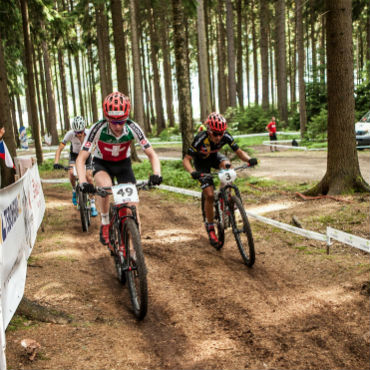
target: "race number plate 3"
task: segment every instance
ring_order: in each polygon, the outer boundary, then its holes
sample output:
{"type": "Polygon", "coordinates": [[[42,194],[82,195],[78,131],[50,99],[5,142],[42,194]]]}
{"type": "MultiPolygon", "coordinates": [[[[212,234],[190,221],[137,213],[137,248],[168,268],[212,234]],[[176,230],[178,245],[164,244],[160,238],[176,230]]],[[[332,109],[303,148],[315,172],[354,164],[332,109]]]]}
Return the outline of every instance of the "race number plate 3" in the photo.
{"type": "Polygon", "coordinates": [[[130,202],[134,202],[138,203],[139,201],[138,192],[135,184],[119,184],[112,187],[112,192],[114,200],[114,202],[116,205],[130,202]]]}
{"type": "Polygon", "coordinates": [[[219,172],[218,176],[222,184],[231,184],[236,178],[236,174],[235,170],[231,169],[227,169],[229,170],[223,170],[219,172]]]}

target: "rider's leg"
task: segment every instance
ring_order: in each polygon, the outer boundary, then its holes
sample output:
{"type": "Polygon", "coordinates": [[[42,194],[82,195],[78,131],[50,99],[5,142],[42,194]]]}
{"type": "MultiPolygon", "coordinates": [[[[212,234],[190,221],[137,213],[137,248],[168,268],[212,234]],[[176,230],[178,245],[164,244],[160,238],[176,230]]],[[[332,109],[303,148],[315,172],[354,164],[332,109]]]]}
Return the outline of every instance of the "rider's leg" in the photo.
{"type": "Polygon", "coordinates": [[[74,169],[75,163],[69,163],[70,167],[69,171],[68,172],[69,178],[72,188],[72,201],[74,205],[77,205],[76,192],[76,178],[74,174],[74,169]]]}
{"type": "MultiPolygon", "coordinates": [[[[91,215],[92,217],[96,217],[98,214],[95,203],[95,199],[94,195],[90,194],[89,196],[91,205],[91,215]]],[[[86,172],[87,181],[91,184],[95,183],[93,181],[93,179],[92,170],[90,169],[89,168],[86,172]]]]}
{"type": "Polygon", "coordinates": [[[213,207],[214,199],[214,190],[213,186],[209,186],[202,190],[205,198],[205,204],[204,202],[205,211],[207,222],[212,224],[214,219],[214,211],[213,207]]]}
{"type": "MultiPolygon", "coordinates": [[[[98,196],[97,199],[101,213],[100,241],[105,245],[109,245],[109,197],[102,197],[98,196]]],[[[107,187],[112,186],[112,181],[110,176],[107,172],[103,171],[98,171],[100,172],[95,173],[94,179],[97,186],[100,187],[107,187]]]]}

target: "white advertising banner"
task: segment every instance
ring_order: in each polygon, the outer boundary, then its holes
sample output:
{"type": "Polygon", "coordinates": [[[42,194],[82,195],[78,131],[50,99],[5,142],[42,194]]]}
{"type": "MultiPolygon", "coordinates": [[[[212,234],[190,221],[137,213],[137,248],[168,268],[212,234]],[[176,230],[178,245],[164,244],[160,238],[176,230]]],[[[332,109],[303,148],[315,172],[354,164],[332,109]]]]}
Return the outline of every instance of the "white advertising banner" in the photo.
{"type": "Polygon", "coordinates": [[[37,231],[42,221],[45,209],[45,202],[38,170],[37,165],[34,165],[15,183],[3,189],[0,189],[0,267],[1,289],[0,326],[1,346],[5,349],[5,330],[14,314],[23,296],[26,279],[27,265],[27,260],[30,255],[37,236],[37,231]]]}

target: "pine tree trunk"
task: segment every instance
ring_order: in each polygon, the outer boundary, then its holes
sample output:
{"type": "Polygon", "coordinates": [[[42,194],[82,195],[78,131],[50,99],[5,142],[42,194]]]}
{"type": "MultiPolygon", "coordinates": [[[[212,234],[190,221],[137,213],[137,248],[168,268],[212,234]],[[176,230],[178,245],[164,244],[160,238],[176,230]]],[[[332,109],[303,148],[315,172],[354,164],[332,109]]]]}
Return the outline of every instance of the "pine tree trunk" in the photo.
{"type": "Polygon", "coordinates": [[[187,62],[187,53],[186,36],[183,25],[184,13],[183,5],[181,0],[172,0],[173,21],[174,35],[173,33],[176,65],[176,75],[178,92],[180,129],[182,134],[182,156],[185,157],[193,139],[193,126],[190,106],[189,102],[191,101],[189,78],[188,79],[189,74],[187,62]]]}
{"type": "Polygon", "coordinates": [[[316,83],[317,81],[317,61],[316,40],[315,27],[315,23],[317,16],[316,12],[315,11],[315,1],[317,0],[310,0],[310,26],[311,46],[311,50],[312,70],[312,74],[313,82],[316,83]]]}
{"type": "Polygon", "coordinates": [[[228,76],[229,98],[229,106],[234,107],[236,106],[236,81],[235,76],[236,72],[235,63],[236,62],[235,57],[234,34],[234,21],[233,8],[231,0],[226,0],[226,5],[227,33],[228,67],[228,76]]]}
{"type": "MultiPolygon", "coordinates": [[[[246,73],[247,93],[247,102],[248,108],[250,105],[250,101],[251,103],[250,96],[250,63],[249,42],[249,31],[250,31],[249,27],[249,23],[248,12],[246,11],[244,13],[245,33],[244,41],[244,45],[246,52],[246,57],[245,61],[246,69],[246,73]]],[[[244,7],[247,11],[250,7],[249,4],[249,0],[244,0],[244,7]]]]}
{"type": "Polygon", "coordinates": [[[27,74],[27,82],[29,93],[30,101],[30,105],[32,120],[32,128],[35,145],[37,161],[39,165],[43,163],[43,157],[41,145],[40,131],[39,122],[37,116],[37,112],[35,92],[34,78],[32,64],[32,56],[31,47],[30,30],[28,14],[28,0],[20,0],[21,5],[22,19],[25,53],[25,59],[27,74]]]}
{"type": "Polygon", "coordinates": [[[134,74],[134,111],[135,119],[139,125],[144,126],[144,107],[143,102],[142,79],[141,70],[140,51],[138,30],[137,23],[137,9],[135,0],[129,0],[130,17],[131,33],[131,38],[132,54],[134,74]]]}
{"type": "Polygon", "coordinates": [[[20,127],[24,126],[22,112],[22,107],[19,94],[17,94],[16,97],[17,105],[17,109],[18,113],[19,123],[20,127]]]}
{"type": "Polygon", "coordinates": [[[80,61],[79,53],[80,52],[76,51],[74,58],[75,63],[77,80],[79,96],[79,102],[80,110],[78,115],[85,117],[84,101],[83,94],[82,84],[81,80],[80,61]]]}
{"type": "Polygon", "coordinates": [[[366,35],[367,45],[366,49],[367,67],[367,77],[369,81],[370,79],[370,5],[368,2],[367,7],[366,28],[366,35]]]}
{"type": "Polygon", "coordinates": [[[77,116],[76,96],[74,86],[73,67],[71,53],[69,49],[67,52],[68,57],[69,69],[69,74],[71,91],[73,107],[73,115],[74,117],[77,116]]]}
{"type": "Polygon", "coordinates": [[[304,63],[305,59],[304,50],[303,30],[302,7],[303,0],[296,0],[296,9],[297,31],[297,35],[296,37],[297,41],[298,63],[298,74],[299,96],[299,101],[300,123],[300,129],[301,137],[303,138],[306,128],[307,121],[305,89],[304,72],[304,63]]]}
{"type": "Polygon", "coordinates": [[[198,42],[198,46],[199,54],[198,52],[199,75],[199,85],[200,99],[201,115],[200,119],[203,122],[211,112],[211,101],[209,81],[209,75],[208,62],[207,51],[206,34],[205,23],[204,4],[204,0],[198,0],[197,7],[197,24],[198,42]]]}
{"type": "MultiPolygon", "coordinates": [[[[3,139],[9,151],[11,156],[14,158],[16,154],[16,146],[13,129],[11,114],[11,107],[7,84],[8,78],[5,62],[4,55],[2,38],[0,33],[0,116],[4,124],[5,132],[3,139]]],[[[5,161],[2,159],[0,159],[1,175],[1,187],[5,187],[9,185],[14,182],[14,170],[5,166],[5,161]]]]}
{"type": "Polygon", "coordinates": [[[243,108],[244,104],[244,97],[243,74],[243,57],[242,34],[243,30],[242,25],[242,0],[237,0],[236,7],[237,5],[237,39],[236,37],[237,45],[237,86],[238,102],[240,107],[243,108]]]}
{"type": "Polygon", "coordinates": [[[224,13],[223,0],[218,0],[218,11],[217,36],[217,44],[218,66],[218,88],[219,106],[219,110],[222,115],[227,109],[227,87],[225,71],[226,65],[225,48],[226,50],[225,43],[225,32],[222,17],[224,13]]]}
{"type": "Polygon", "coordinates": [[[168,33],[167,10],[167,6],[165,3],[161,3],[161,8],[160,10],[163,15],[160,23],[160,33],[162,53],[163,64],[166,104],[167,118],[169,122],[169,127],[174,127],[175,123],[174,115],[173,100],[172,74],[168,37],[169,37],[168,33]]]}
{"type": "Polygon", "coordinates": [[[255,104],[258,105],[259,101],[259,84],[258,63],[258,57],[257,52],[258,54],[257,40],[256,23],[254,9],[254,0],[252,0],[251,5],[251,18],[252,34],[253,56],[254,78],[254,90],[255,104]]]}
{"type": "Polygon", "coordinates": [[[277,73],[278,99],[278,105],[280,117],[280,121],[281,121],[284,127],[288,122],[287,94],[287,82],[286,59],[286,44],[285,21],[285,0],[277,0],[275,7],[276,11],[276,47],[277,73]]]}
{"type": "Polygon", "coordinates": [[[354,191],[370,191],[370,187],[361,176],[357,153],[354,127],[353,122],[355,122],[354,97],[353,54],[352,27],[352,5],[350,0],[326,0],[327,33],[327,65],[328,99],[328,146],[327,169],[325,176],[317,186],[310,190],[306,194],[327,194],[331,195],[347,193],[354,191]]]}
{"type": "Polygon", "coordinates": [[[20,148],[20,141],[18,133],[19,132],[18,130],[19,128],[17,124],[16,110],[15,103],[15,98],[14,96],[10,99],[11,103],[12,118],[13,128],[13,132],[16,145],[16,148],[20,148]]]}
{"type": "Polygon", "coordinates": [[[97,100],[96,99],[95,79],[94,66],[92,52],[92,47],[93,46],[89,45],[88,52],[88,62],[90,69],[90,84],[91,94],[90,92],[91,100],[92,112],[93,122],[97,122],[98,120],[97,100]]]}
{"type": "Polygon", "coordinates": [[[59,141],[57,129],[57,119],[54,90],[52,83],[52,78],[48,47],[46,41],[42,41],[42,47],[44,60],[45,78],[47,94],[48,108],[48,113],[49,113],[47,118],[49,122],[50,131],[52,139],[52,145],[58,145],[59,141]]]}
{"type": "Polygon", "coordinates": [[[61,49],[62,48],[58,48],[58,57],[59,71],[61,82],[62,103],[63,107],[64,127],[66,131],[70,130],[70,121],[68,109],[68,105],[67,88],[66,84],[65,67],[63,53],[61,49]]]}
{"type": "Polygon", "coordinates": [[[269,79],[268,52],[268,31],[269,25],[268,4],[267,0],[260,0],[260,46],[261,58],[262,80],[262,107],[266,112],[269,107],[269,85],[268,87],[269,79]]]}
{"type": "Polygon", "coordinates": [[[117,73],[118,90],[126,95],[129,94],[127,73],[126,50],[126,39],[123,30],[122,7],[121,0],[111,0],[112,25],[113,27],[113,36],[115,52],[115,56],[117,73]]]}
{"type": "Polygon", "coordinates": [[[157,134],[160,134],[165,128],[165,123],[163,106],[162,99],[162,92],[160,84],[160,75],[158,65],[158,60],[157,56],[159,51],[159,40],[156,22],[155,21],[154,12],[153,8],[149,9],[150,19],[149,23],[150,41],[150,55],[153,73],[154,96],[155,102],[156,118],[157,130],[157,134]]]}
{"type": "Polygon", "coordinates": [[[43,110],[44,124],[45,125],[41,126],[41,131],[43,137],[47,131],[48,135],[50,133],[50,129],[48,126],[48,110],[47,97],[45,81],[44,65],[43,64],[41,55],[41,51],[40,50],[37,54],[37,58],[39,67],[39,72],[41,89],[42,103],[42,108],[44,108],[39,110],[43,110]]]}

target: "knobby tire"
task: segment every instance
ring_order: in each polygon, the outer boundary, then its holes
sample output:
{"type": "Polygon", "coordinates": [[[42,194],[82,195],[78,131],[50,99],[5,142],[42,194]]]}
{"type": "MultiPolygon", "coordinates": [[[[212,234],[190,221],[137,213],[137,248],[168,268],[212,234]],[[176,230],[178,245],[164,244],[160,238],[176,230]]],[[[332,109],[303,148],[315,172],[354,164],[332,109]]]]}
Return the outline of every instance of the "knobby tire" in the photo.
{"type": "Polygon", "coordinates": [[[78,191],[78,200],[80,213],[81,219],[82,228],[83,232],[87,232],[90,223],[89,222],[89,217],[88,213],[89,211],[87,208],[87,194],[82,192],[83,191],[78,191]]]}
{"type": "Polygon", "coordinates": [[[235,239],[240,253],[244,262],[248,267],[252,267],[255,261],[255,253],[253,237],[248,219],[245,210],[241,201],[237,196],[232,196],[230,200],[229,206],[230,210],[230,221],[235,239]],[[242,224],[242,228],[238,228],[238,224],[235,211],[238,210],[241,218],[242,224]]]}
{"type": "MultiPolygon", "coordinates": [[[[125,262],[123,253],[125,252],[119,248],[122,243],[121,242],[121,237],[120,226],[116,222],[111,226],[110,231],[110,242],[113,247],[114,251],[114,254],[112,253],[114,260],[118,281],[123,285],[125,285],[126,281],[126,274],[124,270],[125,266],[125,262]]],[[[110,209],[110,213],[111,215],[111,211],[110,209]]]]}
{"type": "Polygon", "coordinates": [[[133,308],[134,314],[138,320],[142,320],[146,316],[148,303],[147,271],[144,258],[139,231],[136,223],[132,218],[127,218],[122,223],[121,229],[124,240],[126,255],[126,264],[128,257],[129,267],[126,271],[126,275],[131,301],[133,308]]]}

